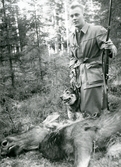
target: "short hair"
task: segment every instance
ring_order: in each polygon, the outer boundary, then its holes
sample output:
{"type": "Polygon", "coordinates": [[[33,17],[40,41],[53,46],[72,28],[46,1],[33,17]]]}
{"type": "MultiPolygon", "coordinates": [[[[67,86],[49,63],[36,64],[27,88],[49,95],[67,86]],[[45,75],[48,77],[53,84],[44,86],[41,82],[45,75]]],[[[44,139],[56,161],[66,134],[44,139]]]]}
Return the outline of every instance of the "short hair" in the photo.
{"type": "Polygon", "coordinates": [[[75,9],[73,8],[79,7],[84,13],[84,6],[76,1],[72,2],[72,4],[70,5],[70,9],[75,9]]]}

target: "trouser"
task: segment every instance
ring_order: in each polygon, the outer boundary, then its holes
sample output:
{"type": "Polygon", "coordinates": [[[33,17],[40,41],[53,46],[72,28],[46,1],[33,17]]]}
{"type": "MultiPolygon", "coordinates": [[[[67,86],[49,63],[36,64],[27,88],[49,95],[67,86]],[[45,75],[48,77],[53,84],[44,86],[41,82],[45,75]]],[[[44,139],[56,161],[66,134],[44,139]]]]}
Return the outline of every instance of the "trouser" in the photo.
{"type": "MultiPolygon", "coordinates": [[[[97,87],[84,89],[83,86],[83,84],[80,89],[81,89],[81,95],[80,93],[81,99],[81,103],[80,108],[82,109],[80,109],[83,114],[86,114],[92,116],[100,115],[101,114],[102,106],[102,86],[99,86],[97,87]]],[[[85,116],[86,118],[86,115],[85,116]]]]}

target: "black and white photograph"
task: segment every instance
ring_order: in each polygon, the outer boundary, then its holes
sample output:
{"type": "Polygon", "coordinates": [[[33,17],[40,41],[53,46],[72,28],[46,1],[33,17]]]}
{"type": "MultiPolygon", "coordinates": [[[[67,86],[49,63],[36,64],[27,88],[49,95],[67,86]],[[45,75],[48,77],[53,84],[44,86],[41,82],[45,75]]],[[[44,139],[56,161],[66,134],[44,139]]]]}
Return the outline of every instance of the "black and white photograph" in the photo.
{"type": "Polygon", "coordinates": [[[121,56],[121,0],[0,0],[0,167],[121,167],[121,56]]]}

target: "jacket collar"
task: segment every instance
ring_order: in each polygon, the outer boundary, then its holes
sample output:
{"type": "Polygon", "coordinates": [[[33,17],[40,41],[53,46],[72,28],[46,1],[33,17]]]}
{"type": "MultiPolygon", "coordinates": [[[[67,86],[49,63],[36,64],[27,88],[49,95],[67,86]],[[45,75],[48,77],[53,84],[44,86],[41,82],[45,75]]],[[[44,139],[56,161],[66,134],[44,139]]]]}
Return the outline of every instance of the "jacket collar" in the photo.
{"type": "Polygon", "coordinates": [[[84,23],[86,24],[82,27],[81,31],[82,31],[85,35],[89,27],[89,24],[88,23],[84,23]]]}
{"type": "MultiPolygon", "coordinates": [[[[89,27],[89,24],[88,23],[84,23],[86,24],[82,27],[81,31],[82,31],[85,35],[89,27]]],[[[76,29],[75,26],[72,30],[72,32],[75,36],[76,29]]]]}

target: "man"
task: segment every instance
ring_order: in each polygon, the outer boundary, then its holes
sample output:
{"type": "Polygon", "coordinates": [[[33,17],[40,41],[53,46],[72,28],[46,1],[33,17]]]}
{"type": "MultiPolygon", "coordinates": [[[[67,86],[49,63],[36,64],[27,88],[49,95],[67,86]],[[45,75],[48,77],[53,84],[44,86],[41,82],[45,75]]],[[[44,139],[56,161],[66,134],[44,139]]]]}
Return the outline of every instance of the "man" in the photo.
{"type": "Polygon", "coordinates": [[[111,40],[107,41],[106,43],[107,31],[104,27],[100,26],[95,26],[87,23],[84,18],[84,11],[83,6],[78,3],[74,2],[73,2],[70,7],[70,16],[72,23],[75,27],[74,31],[70,34],[69,40],[70,50],[70,70],[71,84],[74,89],[79,89],[81,98],[80,111],[83,113],[84,117],[91,116],[91,117],[95,117],[100,115],[103,108],[102,103],[102,96],[104,80],[103,76],[102,67],[102,54],[104,50],[105,49],[109,49],[110,52],[113,57],[117,54],[117,50],[111,40]]]}

